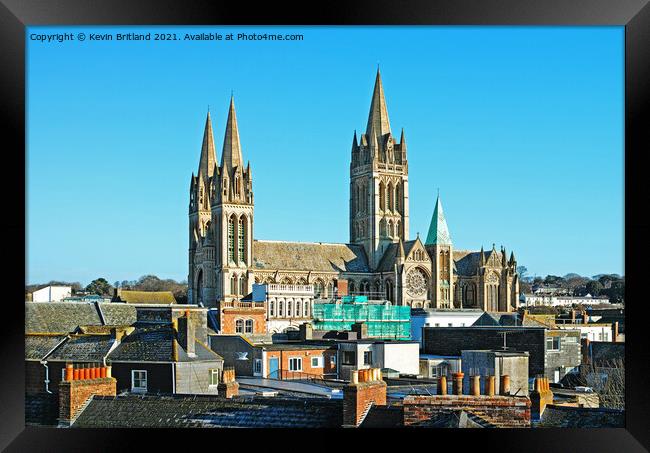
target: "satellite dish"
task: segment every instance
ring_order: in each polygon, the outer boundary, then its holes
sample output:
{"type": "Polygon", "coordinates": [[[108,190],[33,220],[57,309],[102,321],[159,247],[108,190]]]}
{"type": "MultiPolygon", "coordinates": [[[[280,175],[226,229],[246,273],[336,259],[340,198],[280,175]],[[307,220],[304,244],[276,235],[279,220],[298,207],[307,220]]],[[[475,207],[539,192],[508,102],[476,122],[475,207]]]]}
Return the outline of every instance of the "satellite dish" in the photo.
{"type": "Polygon", "coordinates": [[[236,352],[236,360],[240,360],[243,361],[248,360],[248,356],[247,358],[248,352],[236,352]]]}

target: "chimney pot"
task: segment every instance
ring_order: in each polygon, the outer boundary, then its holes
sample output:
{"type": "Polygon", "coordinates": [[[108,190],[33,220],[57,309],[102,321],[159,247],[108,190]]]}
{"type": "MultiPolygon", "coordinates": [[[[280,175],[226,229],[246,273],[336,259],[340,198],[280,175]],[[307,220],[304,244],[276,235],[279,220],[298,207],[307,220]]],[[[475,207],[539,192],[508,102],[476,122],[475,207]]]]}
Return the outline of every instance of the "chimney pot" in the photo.
{"type": "Polygon", "coordinates": [[[351,380],[351,384],[358,384],[359,382],[359,371],[355,370],[353,372],[352,370],[351,380]]]}
{"type": "Polygon", "coordinates": [[[453,393],[456,395],[462,395],[463,393],[463,380],[464,374],[463,372],[453,373],[453,393]]]}
{"type": "Polygon", "coordinates": [[[480,396],[480,375],[475,375],[471,377],[471,395],[476,396],[480,396]]]}
{"type": "Polygon", "coordinates": [[[65,378],[66,381],[70,381],[73,380],[73,374],[74,376],[73,370],[73,366],[71,363],[67,363],[66,365],[65,378]]]}
{"type": "Polygon", "coordinates": [[[440,395],[447,395],[447,380],[446,376],[442,375],[443,376],[440,376],[438,380],[438,384],[437,393],[440,395]]]}
{"type": "Polygon", "coordinates": [[[108,378],[112,377],[112,366],[106,366],[106,377],[108,378]]]}
{"type": "Polygon", "coordinates": [[[496,379],[495,376],[491,375],[492,376],[488,376],[488,386],[487,392],[488,396],[494,396],[495,394],[495,383],[496,379]]]}
{"type": "Polygon", "coordinates": [[[81,379],[80,375],[80,371],[81,371],[78,367],[78,366],[73,369],[73,380],[77,380],[81,379]]]}
{"type": "Polygon", "coordinates": [[[500,394],[503,395],[509,395],[510,393],[510,376],[506,374],[507,375],[501,375],[500,390],[500,394]]]}

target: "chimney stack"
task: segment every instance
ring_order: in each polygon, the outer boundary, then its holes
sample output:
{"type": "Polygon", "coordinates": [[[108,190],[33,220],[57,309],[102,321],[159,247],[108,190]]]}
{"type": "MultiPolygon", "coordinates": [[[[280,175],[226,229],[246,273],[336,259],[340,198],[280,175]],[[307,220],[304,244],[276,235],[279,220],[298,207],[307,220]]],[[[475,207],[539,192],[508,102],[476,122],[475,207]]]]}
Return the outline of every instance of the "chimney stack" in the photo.
{"type": "Polygon", "coordinates": [[[535,377],[534,390],[530,393],[531,407],[531,416],[535,419],[539,420],[543,413],[546,406],[553,403],[553,394],[550,387],[548,378],[541,376],[535,377]]]}
{"type": "Polygon", "coordinates": [[[238,396],[239,386],[235,379],[236,377],[234,368],[224,368],[221,375],[221,379],[217,386],[218,394],[222,395],[228,399],[238,396]]]}
{"type": "Polygon", "coordinates": [[[380,368],[372,368],[352,372],[351,381],[344,389],[343,414],[343,425],[346,427],[356,427],[361,423],[372,405],[386,405],[386,392],[387,384],[383,381],[380,368]]]}
{"type": "Polygon", "coordinates": [[[94,395],[105,396],[116,396],[116,379],[110,377],[109,367],[98,367],[94,364],[82,365],[75,366],[67,363],[66,368],[65,379],[59,383],[59,421],[61,425],[68,425],[75,419],[79,412],[90,398],[94,395]],[[107,377],[101,377],[103,373],[107,377]]]}
{"type": "Polygon", "coordinates": [[[179,317],[177,321],[178,329],[177,328],[178,336],[178,341],[181,347],[191,356],[195,354],[195,337],[194,326],[190,319],[190,315],[189,310],[186,310],[184,317],[179,317]]]}

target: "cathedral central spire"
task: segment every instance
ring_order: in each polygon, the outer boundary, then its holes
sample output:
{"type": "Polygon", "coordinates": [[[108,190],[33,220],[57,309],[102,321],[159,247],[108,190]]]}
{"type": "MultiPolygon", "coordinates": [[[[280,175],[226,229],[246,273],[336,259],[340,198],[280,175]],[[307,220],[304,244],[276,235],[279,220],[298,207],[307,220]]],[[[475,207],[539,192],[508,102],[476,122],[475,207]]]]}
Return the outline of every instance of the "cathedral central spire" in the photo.
{"type": "Polygon", "coordinates": [[[212,177],[214,170],[216,159],[216,152],[214,142],[210,112],[208,109],[204,131],[198,174],[206,178],[212,177]]]}
{"type": "Polygon", "coordinates": [[[432,218],[428,234],[426,241],[426,245],[451,245],[451,239],[441,203],[440,196],[438,195],[432,218]]]}
{"type": "Polygon", "coordinates": [[[377,137],[381,137],[391,132],[386,103],[380,72],[378,67],[370,110],[366,133],[366,134],[371,142],[373,140],[373,136],[377,137]]]}
{"type": "Polygon", "coordinates": [[[243,166],[243,161],[241,148],[234,102],[234,97],[231,96],[230,104],[223,147],[222,156],[221,167],[227,169],[229,173],[233,168],[243,166]]]}

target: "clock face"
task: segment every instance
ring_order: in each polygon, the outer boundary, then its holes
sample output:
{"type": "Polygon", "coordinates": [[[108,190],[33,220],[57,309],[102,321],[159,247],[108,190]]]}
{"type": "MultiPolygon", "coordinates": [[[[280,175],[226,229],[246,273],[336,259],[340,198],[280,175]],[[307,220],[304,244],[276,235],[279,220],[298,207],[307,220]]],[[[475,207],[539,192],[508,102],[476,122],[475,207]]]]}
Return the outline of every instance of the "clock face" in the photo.
{"type": "Polygon", "coordinates": [[[406,278],[406,284],[408,293],[413,296],[421,296],[427,292],[427,286],[426,277],[424,273],[421,269],[416,268],[409,271],[406,278]]]}

